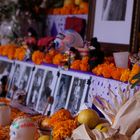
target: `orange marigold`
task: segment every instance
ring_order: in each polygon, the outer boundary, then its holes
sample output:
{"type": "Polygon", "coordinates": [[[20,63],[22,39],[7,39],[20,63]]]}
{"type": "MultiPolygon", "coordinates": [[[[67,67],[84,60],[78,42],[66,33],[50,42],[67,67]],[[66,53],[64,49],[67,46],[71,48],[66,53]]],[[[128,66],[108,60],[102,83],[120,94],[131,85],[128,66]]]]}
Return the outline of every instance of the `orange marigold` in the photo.
{"type": "Polygon", "coordinates": [[[77,122],[74,120],[68,120],[64,121],[58,122],[54,125],[53,131],[53,135],[52,133],[54,139],[60,139],[61,140],[71,136],[73,130],[77,128],[77,122]]]}
{"type": "Polygon", "coordinates": [[[113,70],[111,74],[112,78],[116,80],[120,80],[121,74],[122,76],[123,69],[119,68],[117,68],[113,70]]]}
{"type": "Polygon", "coordinates": [[[40,51],[35,51],[32,55],[32,61],[36,64],[41,64],[43,62],[44,58],[44,53],[40,51]]]}
{"type": "Polygon", "coordinates": [[[67,110],[65,109],[61,109],[59,110],[53,114],[50,118],[48,122],[48,125],[54,127],[55,123],[58,122],[68,120],[68,119],[72,119],[71,113],[67,110]]]}
{"type": "Polygon", "coordinates": [[[121,78],[120,76],[120,81],[125,82],[127,82],[129,80],[130,70],[131,69],[125,69],[122,73],[121,78]]]}
{"type": "Polygon", "coordinates": [[[129,77],[129,81],[132,83],[133,83],[137,80],[132,80],[133,76],[134,76],[140,72],[140,68],[138,64],[134,64],[129,77]]]}
{"type": "Polygon", "coordinates": [[[71,65],[70,68],[73,69],[80,70],[80,64],[81,60],[74,60],[71,65]]]}
{"type": "Polygon", "coordinates": [[[53,59],[53,64],[60,65],[61,65],[61,63],[64,57],[63,55],[59,53],[60,54],[55,55],[53,59]]]}

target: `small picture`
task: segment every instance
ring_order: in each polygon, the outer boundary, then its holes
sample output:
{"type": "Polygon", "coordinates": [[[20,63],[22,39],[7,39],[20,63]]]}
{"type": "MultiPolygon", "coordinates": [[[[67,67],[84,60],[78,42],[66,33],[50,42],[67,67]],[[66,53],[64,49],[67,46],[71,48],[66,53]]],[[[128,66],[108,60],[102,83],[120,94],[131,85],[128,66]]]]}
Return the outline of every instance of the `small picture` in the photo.
{"type": "Polygon", "coordinates": [[[13,74],[12,79],[9,86],[7,96],[8,98],[12,98],[14,100],[18,100],[22,98],[22,101],[25,102],[26,97],[28,90],[28,89],[30,82],[33,70],[34,65],[29,63],[17,61],[15,62],[15,66],[13,74]]]}
{"type": "Polygon", "coordinates": [[[64,107],[70,111],[72,115],[76,115],[79,111],[81,109],[84,107],[84,103],[85,103],[87,98],[90,84],[89,82],[91,78],[91,76],[83,73],[72,73],[73,77],[72,84],[71,82],[71,87],[67,101],[66,107],[64,107]]]}
{"type": "Polygon", "coordinates": [[[3,57],[0,57],[0,86],[1,84],[0,89],[0,97],[5,97],[7,93],[7,89],[6,86],[7,88],[11,80],[11,75],[14,67],[13,62],[13,61],[3,57]]]}
{"type": "Polygon", "coordinates": [[[5,58],[5,59],[1,57],[0,58],[0,79],[5,75],[9,75],[10,74],[13,62],[13,61],[10,60],[5,58]]]}
{"type": "Polygon", "coordinates": [[[44,81],[42,81],[42,88],[40,90],[39,96],[36,108],[36,112],[37,111],[42,114],[44,113],[45,115],[49,110],[49,106],[47,106],[48,104],[48,97],[53,96],[55,89],[58,76],[57,75],[58,70],[53,68],[47,67],[48,66],[44,67],[45,71],[45,73],[44,77],[45,77],[44,81]]]}
{"type": "Polygon", "coordinates": [[[87,85],[86,84],[86,79],[81,79],[77,77],[75,77],[73,83],[70,96],[67,108],[73,115],[77,113],[79,110],[81,103],[83,95],[84,96],[83,94],[86,94],[83,92],[85,92],[84,90],[87,85]]]}
{"type": "Polygon", "coordinates": [[[51,113],[55,112],[60,109],[63,108],[65,108],[69,92],[70,87],[71,85],[72,75],[64,74],[62,73],[59,78],[57,85],[56,90],[54,97],[54,101],[51,113]]]}
{"type": "Polygon", "coordinates": [[[38,66],[36,66],[34,71],[33,74],[31,81],[31,82],[28,94],[26,101],[26,105],[32,109],[36,110],[35,109],[37,104],[38,97],[39,99],[39,94],[40,90],[42,87],[42,83],[45,78],[45,69],[42,68],[38,66]]]}

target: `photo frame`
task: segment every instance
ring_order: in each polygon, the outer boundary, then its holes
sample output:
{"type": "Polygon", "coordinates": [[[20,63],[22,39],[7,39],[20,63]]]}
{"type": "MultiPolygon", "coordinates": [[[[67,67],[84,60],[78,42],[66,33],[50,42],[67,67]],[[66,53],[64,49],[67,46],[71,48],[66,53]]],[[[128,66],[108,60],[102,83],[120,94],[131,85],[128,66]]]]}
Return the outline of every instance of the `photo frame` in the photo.
{"type": "Polygon", "coordinates": [[[58,77],[57,75],[58,73],[58,69],[56,68],[51,67],[47,66],[41,66],[41,69],[42,67],[45,71],[44,76],[43,82],[42,80],[42,85],[39,92],[39,96],[37,102],[37,104],[35,108],[36,111],[44,115],[47,115],[50,110],[51,104],[48,103],[48,97],[52,97],[54,96],[54,92],[55,90],[58,77]]]}
{"type": "Polygon", "coordinates": [[[33,72],[31,81],[28,93],[26,100],[26,106],[27,106],[31,109],[35,110],[36,109],[37,101],[39,97],[39,93],[41,88],[42,88],[42,82],[44,81],[45,77],[45,69],[38,65],[36,66],[35,67],[35,68],[33,72]]]}
{"type": "Polygon", "coordinates": [[[24,104],[26,100],[27,95],[30,84],[31,79],[33,71],[34,65],[33,63],[29,63],[20,61],[15,61],[14,66],[14,68],[12,72],[12,80],[10,82],[8,89],[7,98],[11,98],[13,100],[19,100],[21,101],[19,102],[24,104]]]}
{"type": "Polygon", "coordinates": [[[82,73],[80,73],[69,71],[65,71],[61,70],[60,73],[60,75],[57,84],[54,97],[54,101],[53,105],[51,109],[51,114],[62,108],[65,108],[69,110],[72,114],[76,114],[79,110],[82,103],[84,103],[85,100],[88,87],[87,81],[90,79],[90,76],[82,73]],[[72,108],[74,104],[77,104],[77,106],[76,108],[72,108]],[[77,84],[78,88],[77,90],[76,88],[76,82],[77,84]],[[78,85],[78,84],[82,84],[80,85],[78,85]],[[76,98],[76,100],[73,99],[76,98]],[[77,96],[76,94],[77,91],[77,96]]]}
{"type": "Polygon", "coordinates": [[[130,43],[131,31],[133,12],[134,4],[134,0],[122,0],[118,2],[119,1],[109,0],[104,0],[102,1],[96,0],[95,17],[94,25],[94,29],[93,36],[98,38],[100,42],[110,43],[117,44],[122,44],[129,45],[130,43]]]}
{"type": "Polygon", "coordinates": [[[8,87],[10,82],[12,78],[12,72],[14,68],[13,61],[8,59],[8,58],[0,56],[0,79],[2,87],[1,90],[1,95],[0,96],[5,97],[8,89],[6,90],[5,91],[6,87],[8,87]]]}
{"type": "MultiPolygon", "coordinates": [[[[140,3],[139,0],[125,0],[127,3],[125,10],[126,15],[125,16],[125,20],[119,20],[119,19],[115,21],[115,19],[109,20],[102,19],[103,11],[103,3],[105,3],[105,1],[112,1],[114,0],[105,0],[101,1],[97,0],[89,0],[89,1],[91,4],[89,6],[87,34],[87,40],[92,40],[90,39],[96,36],[101,45],[102,50],[104,51],[106,55],[110,55],[114,52],[122,51],[137,52],[138,50],[137,42],[138,26],[139,18],[140,14],[139,11],[140,7],[140,3]]],[[[116,2],[120,3],[117,1],[113,1],[116,2]]],[[[116,11],[119,11],[117,10],[113,9],[116,11]]],[[[118,3],[117,6],[119,5],[118,3]]]]}

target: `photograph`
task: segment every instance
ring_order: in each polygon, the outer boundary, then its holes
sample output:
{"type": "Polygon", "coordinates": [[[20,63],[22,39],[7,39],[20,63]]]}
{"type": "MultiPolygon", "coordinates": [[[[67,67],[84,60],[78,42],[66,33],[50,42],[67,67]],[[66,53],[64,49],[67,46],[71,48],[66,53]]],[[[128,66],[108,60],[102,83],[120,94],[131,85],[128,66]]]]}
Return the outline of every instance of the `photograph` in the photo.
{"type": "Polygon", "coordinates": [[[36,67],[35,69],[32,77],[30,86],[26,101],[26,105],[30,108],[35,110],[37,103],[37,99],[38,101],[39,94],[42,84],[42,82],[44,78],[45,70],[41,68],[36,67]]]}
{"type": "Polygon", "coordinates": [[[94,20],[93,34],[92,35],[93,37],[97,37],[99,42],[103,43],[120,44],[125,45],[129,45],[130,43],[130,39],[132,32],[131,28],[132,28],[133,11],[134,7],[134,0],[104,0],[100,1],[96,1],[96,4],[94,13],[95,13],[93,18],[94,20]]]}
{"type": "Polygon", "coordinates": [[[28,91],[28,88],[32,74],[34,65],[33,65],[29,63],[22,62],[16,61],[15,64],[15,68],[13,74],[12,79],[10,83],[10,85],[8,89],[7,98],[11,98],[13,100],[18,100],[22,98],[23,101],[25,102],[26,95],[28,91]]]}
{"type": "Polygon", "coordinates": [[[13,61],[6,58],[0,57],[0,80],[1,86],[0,84],[1,88],[0,93],[0,97],[6,97],[7,92],[7,88],[11,80],[11,75],[14,65],[13,66],[13,61]]]}
{"type": "Polygon", "coordinates": [[[75,77],[73,83],[70,96],[68,105],[67,109],[74,115],[78,112],[81,104],[82,99],[84,92],[84,91],[86,84],[86,79],[81,79],[77,77],[75,77]]]}
{"type": "Polygon", "coordinates": [[[115,21],[124,21],[126,16],[126,12],[127,0],[103,0],[103,4],[102,15],[102,20],[115,21]]]}
{"type": "Polygon", "coordinates": [[[42,114],[47,114],[48,111],[49,113],[49,108],[48,103],[49,105],[48,101],[48,97],[53,96],[55,89],[58,76],[57,75],[58,70],[56,69],[51,68],[47,67],[44,68],[46,69],[45,73],[44,77],[45,77],[44,81],[42,81],[42,85],[43,85],[39,93],[39,97],[37,102],[36,111],[42,114]]]}
{"type": "Polygon", "coordinates": [[[56,92],[54,96],[54,100],[52,112],[56,112],[58,110],[62,108],[65,108],[66,104],[69,91],[71,83],[72,77],[72,75],[63,74],[62,73],[58,82],[57,89],[56,87],[56,92]]]}

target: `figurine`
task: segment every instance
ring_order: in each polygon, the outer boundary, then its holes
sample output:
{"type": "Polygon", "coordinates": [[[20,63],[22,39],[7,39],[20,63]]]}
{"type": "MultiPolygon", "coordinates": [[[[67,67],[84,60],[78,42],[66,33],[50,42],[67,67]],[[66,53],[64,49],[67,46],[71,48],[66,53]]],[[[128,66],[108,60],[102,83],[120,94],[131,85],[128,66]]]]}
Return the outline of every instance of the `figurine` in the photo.
{"type": "Polygon", "coordinates": [[[101,49],[100,43],[99,43],[97,38],[95,37],[91,39],[90,43],[91,47],[90,45],[91,48],[89,52],[89,59],[90,71],[93,71],[91,70],[99,64],[103,63],[104,59],[104,53],[101,49]]]}
{"type": "Polygon", "coordinates": [[[65,30],[63,33],[59,33],[54,40],[55,45],[55,49],[61,53],[66,53],[64,52],[69,51],[70,48],[72,47],[76,48],[84,46],[83,45],[83,40],[81,36],[76,31],[72,30],[65,30]]]}

